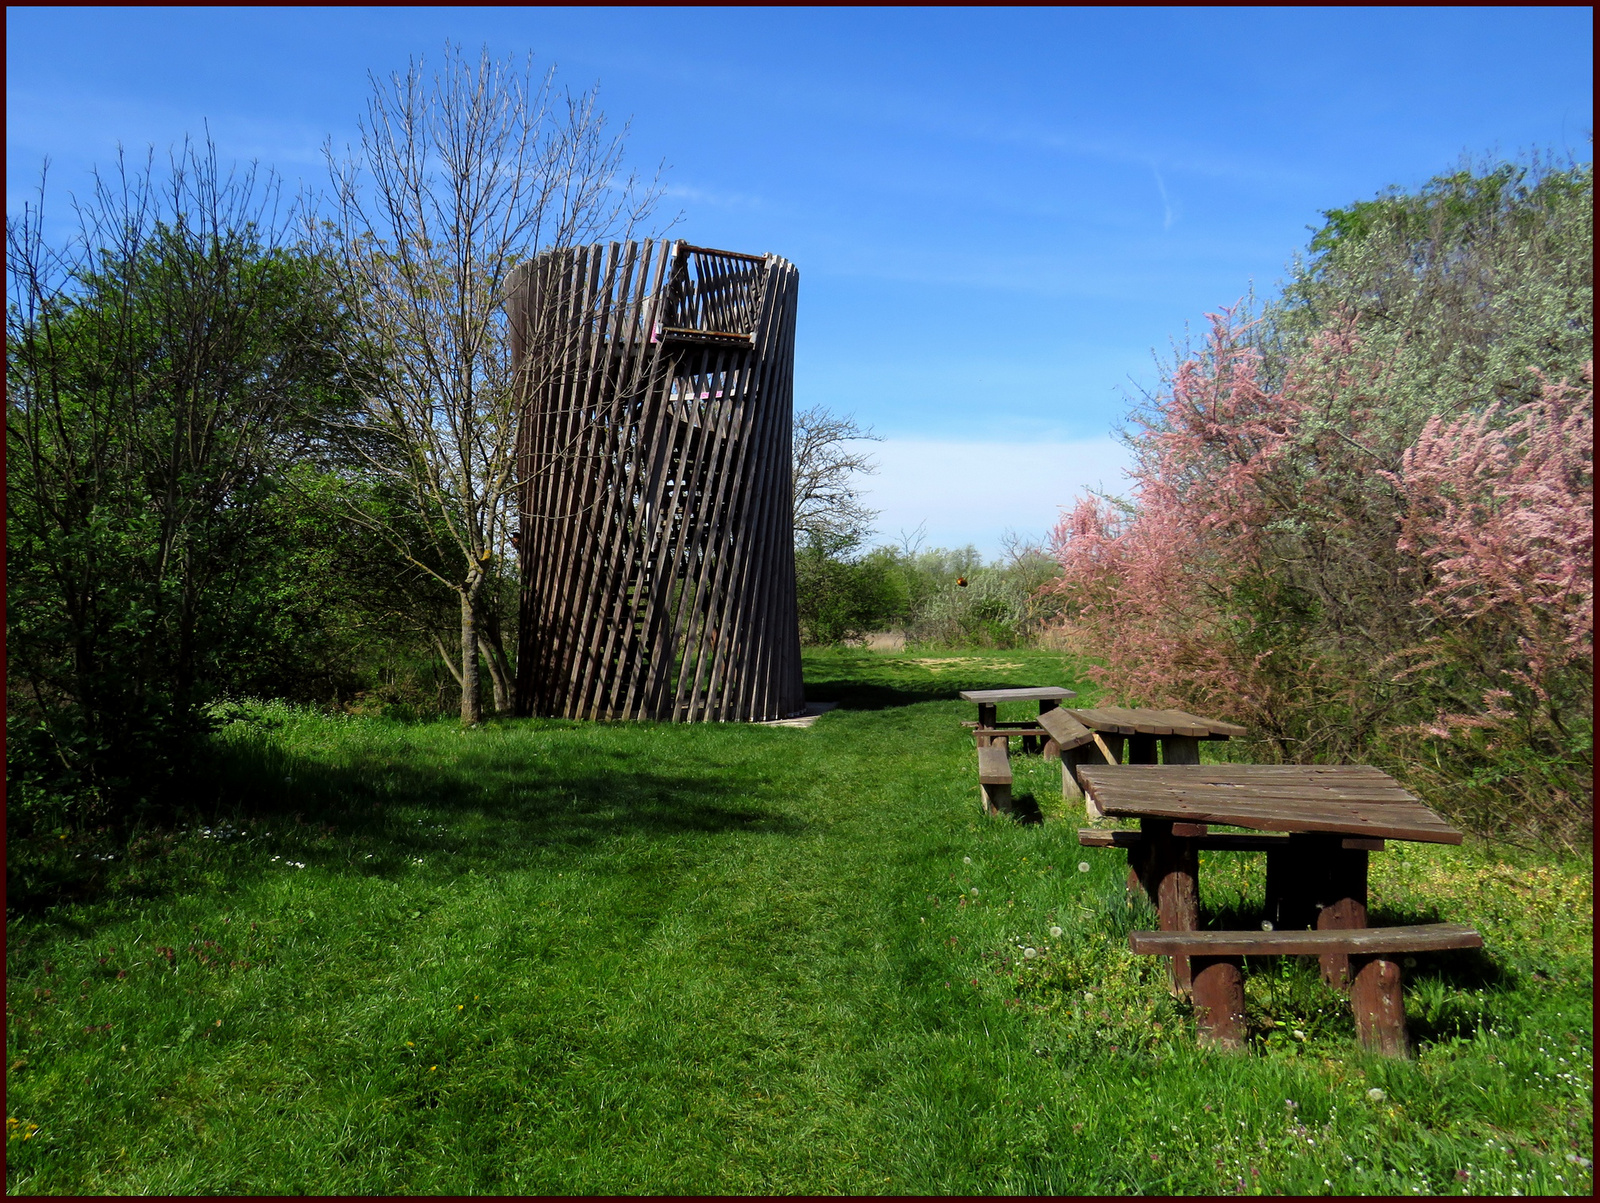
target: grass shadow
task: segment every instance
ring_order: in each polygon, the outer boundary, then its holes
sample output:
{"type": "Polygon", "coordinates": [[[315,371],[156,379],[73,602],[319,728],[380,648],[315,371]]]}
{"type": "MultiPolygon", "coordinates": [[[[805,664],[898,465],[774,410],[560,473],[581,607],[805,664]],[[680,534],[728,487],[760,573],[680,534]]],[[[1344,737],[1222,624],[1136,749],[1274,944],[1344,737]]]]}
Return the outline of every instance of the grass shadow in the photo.
{"type": "Polygon", "coordinates": [[[422,862],[445,871],[509,872],[526,867],[532,858],[575,851],[631,834],[662,841],[680,835],[731,833],[793,837],[811,826],[784,809],[785,794],[758,760],[669,769],[645,754],[620,751],[578,730],[556,755],[531,758],[509,740],[497,747],[465,747],[461,756],[426,748],[393,755],[353,740],[337,757],[306,755],[271,735],[219,747],[171,809],[176,818],[156,829],[86,834],[69,847],[41,841],[35,857],[14,846],[8,857],[8,916],[17,917],[108,899],[152,899],[195,887],[200,880],[223,874],[230,888],[266,869],[270,856],[371,875],[396,876],[422,862]]]}

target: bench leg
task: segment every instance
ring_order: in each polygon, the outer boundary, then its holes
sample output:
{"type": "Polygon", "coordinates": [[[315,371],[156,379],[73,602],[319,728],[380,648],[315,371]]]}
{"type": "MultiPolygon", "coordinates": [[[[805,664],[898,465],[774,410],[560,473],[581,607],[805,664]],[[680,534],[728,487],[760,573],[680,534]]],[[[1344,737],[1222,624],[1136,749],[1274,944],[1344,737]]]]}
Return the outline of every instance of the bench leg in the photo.
{"type": "Polygon", "coordinates": [[[1245,1051],[1244,995],[1242,980],[1243,958],[1238,956],[1216,957],[1197,956],[1189,959],[1193,969],[1193,1004],[1197,1020],[1199,1043],[1231,1052],[1245,1051]]]}
{"type": "Polygon", "coordinates": [[[986,813],[991,815],[1010,814],[1012,810],[1012,785],[988,785],[979,783],[982,804],[986,813]]]}
{"type": "Polygon", "coordinates": [[[1351,996],[1359,1042],[1367,1049],[1393,1058],[1408,1056],[1408,1037],[1403,1004],[1401,971],[1397,963],[1382,956],[1353,956],[1351,966],[1355,973],[1351,991],[1351,996]]]}

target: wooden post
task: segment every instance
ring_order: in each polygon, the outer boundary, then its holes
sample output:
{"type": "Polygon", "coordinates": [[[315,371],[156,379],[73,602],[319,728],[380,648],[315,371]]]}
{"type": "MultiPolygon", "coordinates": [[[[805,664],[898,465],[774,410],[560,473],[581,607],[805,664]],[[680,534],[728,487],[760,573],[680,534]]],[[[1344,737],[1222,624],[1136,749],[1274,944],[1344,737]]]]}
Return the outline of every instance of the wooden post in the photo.
{"type": "MultiPolygon", "coordinates": [[[[1060,751],[1059,746],[1056,741],[1048,737],[1031,736],[1024,738],[1024,752],[1042,753],[1045,759],[1055,759],[1059,757],[1060,751]]],[[[1039,714],[1043,714],[1058,707],[1058,702],[1053,699],[1039,699],[1039,714]]]]}
{"type": "Polygon", "coordinates": [[[1157,764],[1157,735],[1135,734],[1126,737],[1127,741],[1126,764],[1157,764]]]}
{"type": "Polygon", "coordinates": [[[1351,993],[1358,1038],[1366,1049],[1392,1057],[1408,1056],[1408,1037],[1402,995],[1402,975],[1398,964],[1381,955],[1351,957],[1351,967],[1355,973],[1351,993]]]}
{"type": "MultiPolygon", "coordinates": [[[[1323,878],[1316,923],[1317,930],[1345,930],[1367,927],[1367,896],[1368,852],[1342,848],[1337,837],[1326,841],[1327,870],[1323,878]]],[[[1350,981],[1350,957],[1343,953],[1325,953],[1320,956],[1321,974],[1327,983],[1343,989],[1350,981]]]]}
{"type": "Polygon", "coordinates": [[[1197,1021],[1199,1043],[1230,1052],[1240,1052],[1245,1050],[1244,994],[1242,980],[1243,958],[1239,956],[1197,957],[1190,958],[1193,975],[1192,999],[1197,1021]]]}
{"type": "MultiPolygon", "coordinates": [[[[1138,865],[1140,878],[1148,895],[1157,907],[1160,931],[1194,931],[1198,929],[1198,851],[1195,840],[1174,835],[1172,820],[1141,819],[1143,853],[1138,865]]],[[[1188,956],[1175,956],[1171,958],[1174,994],[1187,995],[1192,985],[1188,956]]],[[[1130,849],[1130,865],[1135,862],[1130,849]]]]}
{"type": "Polygon", "coordinates": [[[978,722],[980,728],[994,728],[997,723],[997,703],[978,703],[978,722]]]}
{"type": "Polygon", "coordinates": [[[1275,930],[1291,930],[1311,927],[1315,921],[1317,897],[1323,892],[1322,879],[1326,871],[1324,859],[1318,846],[1318,837],[1296,833],[1290,835],[1285,847],[1269,851],[1266,878],[1266,918],[1275,930]]]}
{"type": "Polygon", "coordinates": [[[1168,735],[1161,737],[1164,763],[1170,765],[1200,765],[1199,738],[1192,736],[1168,735]]]}
{"type": "Polygon", "coordinates": [[[1062,775],[1062,796],[1064,800],[1069,801],[1083,798],[1083,793],[1076,779],[1076,770],[1078,765],[1084,762],[1081,756],[1082,748],[1064,750],[1060,752],[1062,775]]]}

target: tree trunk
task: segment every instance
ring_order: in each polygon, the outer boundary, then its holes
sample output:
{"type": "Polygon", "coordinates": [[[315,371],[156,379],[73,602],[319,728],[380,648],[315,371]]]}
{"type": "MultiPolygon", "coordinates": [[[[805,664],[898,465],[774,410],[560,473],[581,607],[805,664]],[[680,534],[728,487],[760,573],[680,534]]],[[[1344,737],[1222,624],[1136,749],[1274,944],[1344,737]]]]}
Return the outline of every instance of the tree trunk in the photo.
{"type": "Polygon", "coordinates": [[[488,667],[492,685],[494,710],[497,715],[509,713],[511,706],[511,692],[509,682],[509,675],[503,662],[503,656],[481,629],[478,638],[484,661],[488,667]]]}
{"type": "Polygon", "coordinates": [[[479,670],[477,625],[473,599],[469,591],[463,590],[461,597],[461,650],[462,658],[460,715],[463,726],[475,725],[481,721],[482,715],[479,688],[480,679],[479,670]]]}

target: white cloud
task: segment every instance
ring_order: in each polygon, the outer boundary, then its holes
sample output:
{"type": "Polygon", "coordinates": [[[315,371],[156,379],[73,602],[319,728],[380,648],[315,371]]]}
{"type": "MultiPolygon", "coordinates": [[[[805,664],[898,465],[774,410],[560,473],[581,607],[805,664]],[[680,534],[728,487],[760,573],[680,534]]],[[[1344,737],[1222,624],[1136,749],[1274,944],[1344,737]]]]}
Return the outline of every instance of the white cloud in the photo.
{"type": "Polygon", "coordinates": [[[859,478],[869,506],[882,511],[876,525],[881,542],[893,542],[925,523],[926,545],[952,547],[972,543],[987,557],[999,555],[1001,537],[1008,528],[1026,537],[1041,538],[1056,524],[1061,506],[1069,506],[1088,488],[1127,493],[1128,450],[1109,437],[1069,442],[973,442],[890,439],[867,446],[881,467],[876,475],[859,478]]]}

